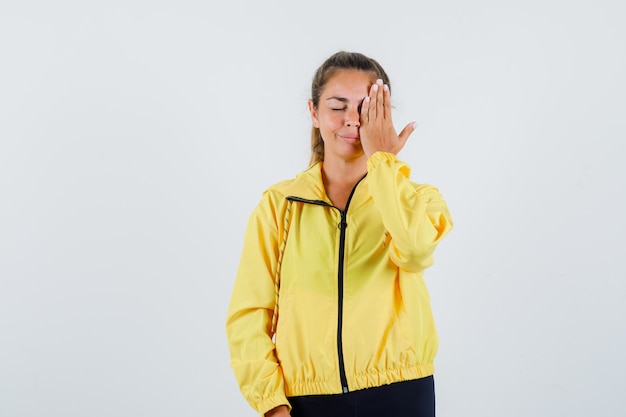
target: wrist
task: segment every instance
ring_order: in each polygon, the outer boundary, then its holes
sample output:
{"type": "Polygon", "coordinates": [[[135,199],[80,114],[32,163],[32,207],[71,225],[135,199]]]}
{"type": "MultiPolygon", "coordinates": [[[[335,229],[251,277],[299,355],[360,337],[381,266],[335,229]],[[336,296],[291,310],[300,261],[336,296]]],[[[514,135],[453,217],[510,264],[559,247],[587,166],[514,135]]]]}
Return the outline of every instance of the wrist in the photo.
{"type": "Polygon", "coordinates": [[[286,417],[290,416],[289,411],[289,407],[285,405],[281,405],[279,406],[274,408],[265,413],[265,417],[286,417]]]}

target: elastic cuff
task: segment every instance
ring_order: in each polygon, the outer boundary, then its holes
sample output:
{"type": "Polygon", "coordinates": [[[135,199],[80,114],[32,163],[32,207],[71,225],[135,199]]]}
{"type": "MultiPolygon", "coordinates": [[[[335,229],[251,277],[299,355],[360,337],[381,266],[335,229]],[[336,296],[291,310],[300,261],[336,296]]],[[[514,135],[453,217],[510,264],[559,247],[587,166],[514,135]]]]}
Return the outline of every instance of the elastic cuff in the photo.
{"type": "Polygon", "coordinates": [[[281,405],[286,405],[291,412],[291,406],[285,396],[278,395],[264,400],[259,403],[255,407],[261,417],[264,417],[267,412],[281,405]]]}
{"type": "Polygon", "coordinates": [[[398,159],[396,155],[392,153],[379,151],[373,154],[369,157],[367,161],[367,165],[368,171],[373,168],[379,163],[394,163],[398,161],[398,159]]]}
{"type": "Polygon", "coordinates": [[[367,162],[367,169],[368,173],[375,172],[376,169],[386,171],[383,167],[388,167],[393,172],[401,172],[404,177],[408,179],[410,177],[411,169],[406,163],[398,159],[396,155],[392,153],[378,151],[370,156],[367,162]]]}

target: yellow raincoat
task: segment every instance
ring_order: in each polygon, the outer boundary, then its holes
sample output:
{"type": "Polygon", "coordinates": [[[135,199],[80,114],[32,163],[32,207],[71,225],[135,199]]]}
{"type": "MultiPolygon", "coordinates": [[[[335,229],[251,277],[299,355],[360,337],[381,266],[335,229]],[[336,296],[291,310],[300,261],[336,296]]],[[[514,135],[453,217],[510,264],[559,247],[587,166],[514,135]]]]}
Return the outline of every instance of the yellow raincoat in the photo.
{"type": "Polygon", "coordinates": [[[368,173],[355,187],[344,211],[335,208],[325,194],[319,162],[292,179],[268,188],[249,219],[241,259],[227,316],[226,327],[232,367],[244,397],[261,415],[280,404],[288,404],[287,397],[292,396],[340,393],[433,375],[438,340],[422,271],[433,263],[433,253],[437,244],[452,229],[452,221],[446,204],[437,189],[429,185],[419,185],[409,180],[410,168],[393,154],[377,152],[367,162],[368,173]]]}

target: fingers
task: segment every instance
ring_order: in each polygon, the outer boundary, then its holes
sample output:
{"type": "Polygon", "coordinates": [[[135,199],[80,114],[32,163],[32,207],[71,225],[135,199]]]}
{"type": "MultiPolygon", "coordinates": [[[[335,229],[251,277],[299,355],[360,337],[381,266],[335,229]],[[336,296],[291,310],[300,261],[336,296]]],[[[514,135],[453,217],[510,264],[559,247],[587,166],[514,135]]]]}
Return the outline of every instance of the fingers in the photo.
{"type": "Polygon", "coordinates": [[[408,124],[404,128],[400,133],[398,137],[403,144],[416,129],[417,125],[416,122],[412,122],[408,124]]]}
{"type": "Polygon", "coordinates": [[[378,79],[371,87],[369,97],[370,97],[369,116],[369,121],[376,120],[381,120],[384,116],[384,89],[382,80],[378,79]]]}
{"type": "Polygon", "coordinates": [[[361,126],[362,126],[366,125],[369,121],[369,112],[370,102],[371,100],[369,96],[366,96],[363,100],[361,104],[360,119],[361,117],[361,126]]]}
{"type": "Polygon", "coordinates": [[[396,155],[404,146],[409,137],[416,130],[416,122],[408,123],[401,132],[397,134],[392,122],[392,107],[389,86],[383,83],[382,79],[378,79],[370,88],[368,94],[363,100],[361,107],[360,117],[362,122],[360,128],[362,145],[365,153],[368,157],[376,151],[390,152],[396,155]]]}
{"type": "Polygon", "coordinates": [[[367,121],[380,120],[378,121],[391,120],[391,110],[390,91],[388,85],[384,84],[381,79],[377,79],[375,83],[370,88],[369,94],[364,102],[361,110],[367,110],[367,121]],[[367,106],[364,105],[367,101],[367,106]]]}
{"type": "MultiPolygon", "coordinates": [[[[373,93],[373,102],[374,118],[377,120],[381,120],[384,114],[383,91],[382,84],[382,80],[378,79],[372,87],[373,93]]],[[[370,114],[370,118],[372,117],[370,114]]]]}
{"type": "Polygon", "coordinates": [[[389,87],[386,83],[383,87],[383,91],[384,113],[384,118],[387,120],[391,120],[391,100],[389,87]]]}

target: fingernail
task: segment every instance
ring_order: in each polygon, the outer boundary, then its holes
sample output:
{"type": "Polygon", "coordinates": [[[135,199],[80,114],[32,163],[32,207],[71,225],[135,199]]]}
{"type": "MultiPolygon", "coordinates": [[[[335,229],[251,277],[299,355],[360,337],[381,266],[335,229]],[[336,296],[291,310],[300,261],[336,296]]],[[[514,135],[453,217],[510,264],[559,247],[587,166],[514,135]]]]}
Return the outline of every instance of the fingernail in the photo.
{"type": "Polygon", "coordinates": [[[372,90],[376,92],[378,89],[378,84],[375,84],[372,86],[372,90]]]}
{"type": "Polygon", "coordinates": [[[387,84],[384,84],[383,89],[384,87],[384,91],[389,91],[389,88],[387,84]]]}
{"type": "Polygon", "coordinates": [[[369,102],[370,101],[370,97],[368,96],[367,95],[364,99],[364,102],[369,102]]]}
{"type": "Polygon", "coordinates": [[[382,79],[377,79],[376,84],[381,85],[383,85],[383,83],[382,79]]]}

